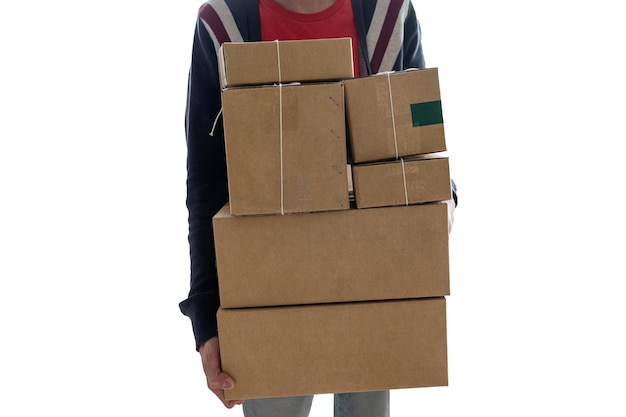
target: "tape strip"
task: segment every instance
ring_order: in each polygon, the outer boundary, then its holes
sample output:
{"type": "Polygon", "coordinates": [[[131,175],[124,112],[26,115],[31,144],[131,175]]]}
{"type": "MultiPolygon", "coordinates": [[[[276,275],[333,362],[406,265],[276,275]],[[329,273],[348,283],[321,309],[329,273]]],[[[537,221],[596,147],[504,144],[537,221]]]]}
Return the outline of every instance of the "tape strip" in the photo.
{"type": "Polygon", "coordinates": [[[276,45],[277,49],[277,55],[278,79],[278,83],[281,83],[282,81],[281,67],[280,50],[279,41],[277,40],[275,40],[276,45]]]}
{"type": "Polygon", "coordinates": [[[405,205],[409,205],[408,195],[407,182],[406,177],[405,164],[403,159],[401,158],[400,160],[401,162],[403,178],[404,191],[405,199],[405,205]]]}
{"type": "Polygon", "coordinates": [[[285,214],[284,209],[284,174],[283,151],[283,91],[281,67],[280,50],[279,40],[275,40],[277,55],[278,80],[279,94],[279,132],[280,162],[280,214],[283,215],[285,214]]]}
{"type": "Polygon", "coordinates": [[[282,84],[279,84],[279,135],[280,157],[280,203],[281,215],[284,215],[284,182],[283,159],[283,101],[282,84]]]}
{"type": "Polygon", "coordinates": [[[397,138],[395,118],[394,107],[393,102],[393,98],[391,86],[390,77],[391,72],[387,72],[386,74],[387,76],[389,96],[390,105],[392,122],[394,140],[395,154],[395,158],[398,159],[398,149],[397,138]]]}

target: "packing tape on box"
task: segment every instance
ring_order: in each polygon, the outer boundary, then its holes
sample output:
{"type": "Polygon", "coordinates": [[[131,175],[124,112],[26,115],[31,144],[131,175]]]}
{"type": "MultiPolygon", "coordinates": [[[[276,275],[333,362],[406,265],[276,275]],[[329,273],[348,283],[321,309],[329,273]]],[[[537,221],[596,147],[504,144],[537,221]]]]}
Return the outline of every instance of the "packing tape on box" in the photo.
{"type": "Polygon", "coordinates": [[[280,209],[281,215],[284,215],[284,175],[283,152],[283,107],[282,76],[281,69],[280,48],[280,44],[278,39],[275,40],[277,55],[278,80],[279,94],[279,135],[280,157],[280,209]]]}
{"type": "Polygon", "coordinates": [[[402,168],[403,180],[404,191],[405,199],[405,205],[407,206],[409,205],[408,194],[407,186],[406,173],[404,159],[402,158],[400,158],[402,168]]]}
{"type": "Polygon", "coordinates": [[[280,52],[279,40],[275,40],[275,42],[277,50],[277,58],[278,78],[278,83],[281,83],[282,81],[281,65],[280,52]]]}
{"type": "MultiPolygon", "coordinates": [[[[284,187],[283,154],[283,101],[282,84],[280,83],[278,84],[279,90],[279,136],[280,158],[280,203],[281,215],[284,215],[284,187]]],[[[280,69],[279,72],[280,75],[280,69]]]]}
{"type": "Polygon", "coordinates": [[[398,159],[398,149],[396,129],[395,118],[394,108],[393,101],[393,97],[390,78],[391,72],[386,72],[387,79],[388,83],[389,99],[390,103],[391,113],[393,132],[394,140],[395,154],[395,158],[398,159]]]}

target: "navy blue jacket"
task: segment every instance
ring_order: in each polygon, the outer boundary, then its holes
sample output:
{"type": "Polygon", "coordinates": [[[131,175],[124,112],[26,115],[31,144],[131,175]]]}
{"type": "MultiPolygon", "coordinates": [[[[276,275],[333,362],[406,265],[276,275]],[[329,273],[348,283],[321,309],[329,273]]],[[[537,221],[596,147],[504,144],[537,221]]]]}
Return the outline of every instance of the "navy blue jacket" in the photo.
{"type": "MultiPolygon", "coordinates": [[[[191,280],[188,298],[180,303],[180,310],[191,319],[197,348],[205,341],[217,334],[216,312],[220,306],[212,225],[212,217],[228,200],[227,174],[222,123],[218,117],[221,107],[216,51],[224,41],[261,41],[261,33],[258,0],[210,0],[200,7],[195,31],[188,83],[188,97],[185,123],[188,152],[187,161],[187,205],[189,213],[189,237],[191,264],[191,280]],[[215,134],[209,136],[215,121],[215,134]]],[[[425,67],[421,43],[420,27],[410,0],[351,0],[359,37],[360,73],[364,75],[386,71],[425,67]]]]}

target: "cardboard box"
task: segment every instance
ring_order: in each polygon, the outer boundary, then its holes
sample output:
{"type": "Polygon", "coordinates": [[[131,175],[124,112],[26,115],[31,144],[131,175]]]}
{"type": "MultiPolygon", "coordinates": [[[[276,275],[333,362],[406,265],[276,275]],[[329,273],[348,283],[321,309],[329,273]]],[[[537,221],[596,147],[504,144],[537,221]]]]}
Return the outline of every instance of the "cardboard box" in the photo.
{"type": "Polygon", "coordinates": [[[431,297],[449,295],[449,275],[447,205],[443,203],[430,204],[273,216],[231,216],[226,205],[213,220],[221,305],[225,308],[255,307],[431,297]]]}
{"type": "Polygon", "coordinates": [[[408,159],[352,166],[353,185],[357,207],[361,208],[391,206],[441,201],[452,199],[451,183],[448,157],[413,157],[408,159]]]}
{"type": "Polygon", "coordinates": [[[392,389],[441,386],[448,385],[446,317],[446,300],[442,297],[416,300],[266,308],[219,310],[218,315],[222,368],[236,380],[235,389],[225,391],[226,399],[241,399],[303,395],[323,393],[358,392],[392,389]]]}
{"type": "Polygon", "coordinates": [[[357,163],[397,158],[405,156],[438,152],[446,150],[439,84],[437,68],[426,69],[387,73],[345,81],[346,109],[353,163],[357,163]]]}
{"type": "Polygon", "coordinates": [[[341,83],[316,84],[225,89],[222,94],[223,113],[231,213],[237,215],[264,214],[276,214],[348,209],[349,203],[346,163],[347,159],[343,92],[341,83]]]}
{"type": "Polygon", "coordinates": [[[231,42],[222,44],[218,53],[218,69],[222,88],[247,85],[264,85],[277,83],[302,82],[337,81],[354,77],[354,70],[351,38],[339,38],[335,39],[324,39],[260,42],[231,42]]]}

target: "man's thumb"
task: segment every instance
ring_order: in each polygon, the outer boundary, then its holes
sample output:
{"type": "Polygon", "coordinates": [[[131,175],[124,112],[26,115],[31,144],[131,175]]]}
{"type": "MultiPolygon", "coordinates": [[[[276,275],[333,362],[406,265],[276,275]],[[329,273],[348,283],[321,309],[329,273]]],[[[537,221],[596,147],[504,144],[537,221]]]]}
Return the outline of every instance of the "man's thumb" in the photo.
{"type": "Polygon", "coordinates": [[[210,383],[210,388],[215,389],[230,389],[234,388],[234,383],[231,378],[228,377],[226,373],[220,372],[210,383]]]}
{"type": "Polygon", "coordinates": [[[221,388],[227,390],[234,388],[234,384],[232,380],[228,378],[223,381],[222,386],[221,388]]]}

